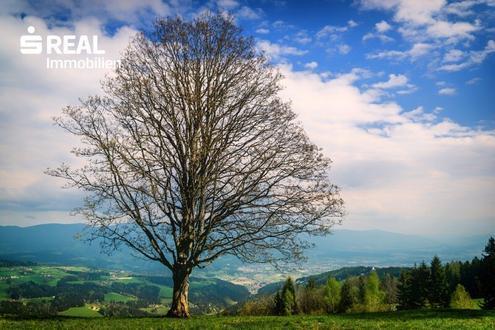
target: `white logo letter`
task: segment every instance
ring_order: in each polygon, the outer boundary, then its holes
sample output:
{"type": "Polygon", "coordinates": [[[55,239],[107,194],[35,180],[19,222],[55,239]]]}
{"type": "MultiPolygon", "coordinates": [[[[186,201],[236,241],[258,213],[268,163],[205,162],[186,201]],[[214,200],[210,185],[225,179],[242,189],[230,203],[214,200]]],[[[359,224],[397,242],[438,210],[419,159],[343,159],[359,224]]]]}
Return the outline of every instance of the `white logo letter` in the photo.
{"type": "MultiPolygon", "coordinates": [[[[41,54],[42,50],[42,37],[39,35],[22,35],[20,38],[20,52],[23,54],[41,54]]],[[[35,28],[33,26],[29,26],[27,30],[29,34],[33,34],[35,32],[35,28]]]]}
{"type": "Polygon", "coordinates": [[[47,46],[46,46],[48,55],[49,54],[53,54],[51,53],[53,52],[57,54],[62,54],[60,47],[62,43],[62,39],[58,36],[54,35],[48,35],[47,38],[47,46]]]}

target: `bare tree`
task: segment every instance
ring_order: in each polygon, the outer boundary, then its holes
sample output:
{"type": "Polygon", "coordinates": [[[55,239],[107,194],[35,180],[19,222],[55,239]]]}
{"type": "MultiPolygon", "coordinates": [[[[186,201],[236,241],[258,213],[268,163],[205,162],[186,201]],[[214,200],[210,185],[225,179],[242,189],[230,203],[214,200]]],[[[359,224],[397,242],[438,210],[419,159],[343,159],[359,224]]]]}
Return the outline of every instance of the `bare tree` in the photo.
{"type": "Polygon", "coordinates": [[[325,158],[319,148],[310,142],[289,105],[278,97],[281,76],[256,49],[253,39],[244,36],[231,20],[220,15],[205,15],[191,22],[175,19],[159,20],[152,35],[138,35],[131,43],[114,75],[103,83],[104,96],[88,97],[78,106],[65,108],[57,123],[69,132],[80,137],[83,147],[73,149],[74,154],[85,159],[86,166],[74,169],[64,164],[48,173],[66,179],[71,187],[78,187],[87,193],[84,206],[77,210],[87,219],[95,237],[103,238],[107,248],[116,248],[123,243],[147,258],[160,262],[172,272],[174,284],[172,304],[168,316],[189,317],[188,296],[189,276],[193,268],[207,264],[227,253],[249,262],[277,262],[301,257],[301,252],[308,244],[299,234],[325,234],[343,215],[343,203],[336,187],[328,182],[329,159],[325,158]]]}

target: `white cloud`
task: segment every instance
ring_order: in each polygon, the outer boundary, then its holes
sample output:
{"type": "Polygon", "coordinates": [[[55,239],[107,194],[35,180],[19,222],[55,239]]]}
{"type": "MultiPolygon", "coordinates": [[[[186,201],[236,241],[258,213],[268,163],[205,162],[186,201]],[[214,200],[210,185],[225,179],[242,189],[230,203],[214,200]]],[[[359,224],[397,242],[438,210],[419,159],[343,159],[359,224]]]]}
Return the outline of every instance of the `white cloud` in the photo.
{"type": "Polygon", "coordinates": [[[366,56],[371,59],[394,59],[398,60],[408,58],[414,60],[418,58],[427,54],[434,47],[430,44],[422,43],[415,43],[409,50],[405,51],[399,51],[395,50],[383,51],[377,53],[369,54],[366,56]]]}
{"type": "Polygon", "coordinates": [[[489,55],[495,52],[495,41],[489,40],[487,44],[483,50],[475,51],[469,51],[465,57],[468,57],[465,61],[458,63],[448,63],[443,65],[438,68],[439,71],[455,72],[477,65],[481,64],[489,55]]]}
{"type": "Polygon", "coordinates": [[[364,8],[371,9],[382,9],[394,11],[394,20],[401,22],[405,22],[420,25],[434,22],[432,16],[439,12],[447,2],[444,0],[432,0],[428,1],[406,0],[362,0],[361,3],[364,8]]]}
{"type": "Polygon", "coordinates": [[[405,75],[399,74],[398,75],[394,74],[390,74],[388,80],[384,82],[376,83],[371,86],[374,88],[383,89],[387,89],[400,87],[405,86],[408,84],[408,79],[405,75]]]}
{"type": "Polygon", "coordinates": [[[319,75],[308,72],[294,72],[291,67],[284,66],[281,72],[285,75],[283,97],[291,100],[294,108],[310,137],[333,160],[331,175],[332,181],[341,186],[348,213],[344,226],[348,228],[381,228],[394,231],[428,233],[471,233],[490,232],[495,230],[493,219],[495,205],[490,201],[495,199],[495,131],[484,131],[462,126],[447,119],[438,120],[435,114],[439,111],[429,112],[419,106],[407,112],[394,102],[380,102],[370,94],[362,91],[355,84],[360,77],[359,70],[340,75],[334,75],[332,79],[322,80],[319,75]]]}
{"type": "MultiPolygon", "coordinates": [[[[362,9],[377,9],[392,12],[394,21],[398,26],[397,30],[406,41],[417,44],[427,44],[434,45],[439,51],[431,54],[430,67],[436,66],[446,56],[440,51],[462,42],[467,49],[471,44],[476,38],[476,33],[482,30],[481,18],[487,20],[484,14],[470,15],[475,13],[470,9],[474,6],[483,4],[488,5],[485,1],[471,0],[452,2],[445,0],[420,1],[416,0],[360,0],[362,9]]],[[[385,43],[389,38],[379,37],[379,33],[368,33],[363,37],[363,41],[378,37],[385,43]]],[[[447,65],[443,67],[444,71],[457,71],[463,69],[466,65],[447,65]]],[[[385,58],[396,56],[405,57],[403,52],[394,50],[381,55],[385,58]]],[[[384,23],[383,28],[387,28],[384,23]]]]}
{"type": "Polygon", "coordinates": [[[140,25],[140,22],[144,17],[147,23],[152,23],[153,18],[157,16],[164,17],[174,14],[177,9],[160,0],[148,0],[132,1],[110,0],[105,1],[91,0],[86,0],[82,6],[80,1],[74,0],[66,0],[50,2],[48,1],[32,1],[20,0],[18,1],[12,1],[2,2],[1,9],[2,14],[22,14],[25,16],[50,17],[50,23],[55,23],[60,26],[69,24],[73,21],[85,20],[89,17],[97,18],[102,21],[113,19],[127,22],[130,24],[135,24],[140,25]],[[55,12],[66,12],[71,16],[69,21],[66,17],[60,18],[52,14],[55,12]]]}
{"type": "Polygon", "coordinates": [[[293,40],[298,43],[304,45],[310,43],[312,40],[312,38],[308,36],[306,32],[304,31],[300,31],[294,36],[293,40]]]}
{"type": "Polygon", "coordinates": [[[294,47],[277,44],[266,40],[262,40],[257,43],[257,48],[261,51],[265,53],[269,58],[276,60],[281,58],[287,55],[301,56],[307,53],[307,51],[298,49],[294,47]]]}
{"type": "Polygon", "coordinates": [[[368,93],[372,93],[376,94],[378,99],[381,95],[386,96],[391,96],[394,94],[389,90],[394,90],[394,93],[400,95],[405,95],[410,94],[416,91],[417,87],[409,82],[407,77],[402,74],[390,74],[388,81],[379,82],[372,85],[372,89],[367,91],[368,93]]]}
{"type": "Polygon", "coordinates": [[[430,36],[440,38],[450,38],[453,42],[464,39],[474,39],[473,33],[479,29],[478,27],[469,23],[464,22],[460,22],[452,23],[445,21],[437,21],[432,24],[428,26],[426,31],[430,36]]]}
{"type": "Polygon", "coordinates": [[[314,61],[312,61],[307,63],[303,66],[306,68],[310,70],[313,70],[317,68],[318,67],[318,63],[314,61]]]}
{"type": "Polygon", "coordinates": [[[446,62],[457,62],[464,58],[464,56],[465,56],[463,51],[456,49],[452,49],[445,54],[444,57],[443,61],[446,62]]]}
{"type": "Polygon", "coordinates": [[[416,122],[432,122],[436,120],[437,116],[433,113],[427,113],[425,112],[423,107],[419,106],[411,111],[403,113],[404,117],[405,117],[412,120],[416,122]]]}
{"type": "Polygon", "coordinates": [[[319,39],[326,37],[333,34],[338,33],[344,32],[348,30],[348,28],[349,27],[345,26],[340,27],[336,26],[327,25],[325,26],[317,32],[316,37],[319,39]]]}
{"type": "Polygon", "coordinates": [[[471,79],[467,81],[466,80],[466,84],[470,85],[474,85],[478,83],[480,80],[481,82],[481,78],[479,77],[475,77],[471,79]]]}
{"type": "Polygon", "coordinates": [[[331,38],[337,34],[339,34],[347,31],[351,28],[358,26],[358,25],[355,21],[351,20],[344,26],[340,26],[326,25],[317,32],[316,37],[317,39],[321,39],[326,37],[330,37],[331,38]]]}
{"type": "Polygon", "coordinates": [[[239,2],[238,2],[234,0],[217,0],[217,6],[221,9],[227,10],[231,10],[239,6],[239,2]]]}
{"type": "Polygon", "coordinates": [[[394,39],[384,34],[372,33],[368,33],[363,36],[362,40],[365,41],[372,39],[379,39],[382,43],[390,42],[394,41],[394,39]]]}
{"type": "Polygon", "coordinates": [[[349,53],[351,51],[351,47],[349,45],[345,44],[340,44],[340,46],[339,44],[337,48],[339,52],[339,53],[344,55],[349,53]]]}
{"type": "Polygon", "coordinates": [[[390,30],[391,29],[391,25],[390,25],[385,21],[381,21],[375,24],[375,28],[377,32],[382,33],[383,33],[390,30]]]}
{"type": "Polygon", "coordinates": [[[46,69],[45,55],[20,55],[19,50],[19,37],[26,33],[26,27],[32,24],[36,29],[36,33],[44,37],[48,34],[62,35],[73,34],[98,35],[99,48],[105,50],[105,60],[118,59],[120,54],[127,45],[131,37],[136,31],[124,26],[112,36],[108,36],[101,29],[100,21],[94,18],[74,22],[73,28],[56,26],[48,27],[44,20],[29,16],[22,19],[12,17],[0,16],[0,59],[1,83],[0,96],[0,162],[0,197],[2,207],[0,209],[0,222],[8,222],[23,225],[51,221],[81,221],[68,217],[68,210],[81,205],[81,193],[60,189],[61,182],[43,174],[44,169],[56,166],[63,161],[73,160],[70,154],[71,147],[78,141],[54,126],[51,118],[60,114],[62,108],[68,105],[78,103],[78,98],[100,93],[99,81],[110,71],[103,69],[46,69]]]}
{"type": "Polygon", "coordinates": [[[448,96],[455,95],[457,89],[449,87],[446,87],[441,89],[438,92],[439,95],[444,95],[448,96]]]}
{"type": "Polygon", "coordinates": [[[370,32],[364,35],[362,39],[364,41],[366,41],[372,39],[378,39],[382,42],[389,42],[394,40],[394,39],[384,34],[391,29],[391,27],[387,22],[383,20],[377,23],[376,23],[374,28],[376,32],[370,32]]]}
{"type": "Polygon", "coordinates": [[[259,8],[253,9],[247,6],[244,6],[237,10],[234,15],[242,19],[256,20],[261,18],[263,15],[263,11],[259,8]]]}
{"type": "Polygon", "coordinates": [[[349,20],[347,23],[347,25],[351,28],[358,26],[358,23],[353,20],[349,20]]]}
{"type": "Polygon", "coordinates": [[[266,34],[270,33],[270,30],[265,28],[258,28],[256,31],[256,33],[262,34],[266,34]]]}

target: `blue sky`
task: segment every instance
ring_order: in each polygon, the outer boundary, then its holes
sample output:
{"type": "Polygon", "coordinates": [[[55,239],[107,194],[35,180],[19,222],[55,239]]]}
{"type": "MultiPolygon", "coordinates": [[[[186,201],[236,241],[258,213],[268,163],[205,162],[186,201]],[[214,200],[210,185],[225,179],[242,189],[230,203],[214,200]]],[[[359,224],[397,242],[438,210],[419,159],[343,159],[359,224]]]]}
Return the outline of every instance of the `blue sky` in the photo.
{"type": "Polygon", "coordinates": [[[0,4],[0,89],[0,224],[27,225],[48,222],[77,222],[83,220],[69,216],[69,211],[80,203],[81,193],[59,189],[61,184],[45,176],[43,170],[60,162],[74,160],[67,156],[71,146],[78,143],[53,127],[50,118],[58,114],[63,106],[76,103],[79,96],[100,93],[98,82],[107,72],[103,70],[46,70],[43,56],[20,56],[18,45],[28,26],[34,26],[40,35],[89,34],[98,35],[108,58],[114,59],[138,30],[150,30],[154,17],[179,15],[189,20],[208,10],[229,13],[247,34],[255,38],[258,49],[264,52],[285,76],[283,96],[290,100],[309,136],[333,159],[332,180],[342,188],[348,214],[343,228],[362,229],[375,228],[408,233],[437,234],[485,233],[495,231],[495,115],[493,89],[495,81],[495,2],[491,0],[429,1],[405,0],[306,1],[242,1],[238,0],[196,1],[95,1],[56,0],[52,1],[5,1],[0,4]]]}

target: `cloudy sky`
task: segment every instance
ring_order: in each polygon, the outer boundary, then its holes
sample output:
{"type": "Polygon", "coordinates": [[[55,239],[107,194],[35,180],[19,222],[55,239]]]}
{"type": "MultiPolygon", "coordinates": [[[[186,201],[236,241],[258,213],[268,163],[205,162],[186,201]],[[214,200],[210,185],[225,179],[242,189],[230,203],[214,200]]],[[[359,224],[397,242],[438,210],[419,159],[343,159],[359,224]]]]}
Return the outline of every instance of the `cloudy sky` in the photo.
{"type": "Polygon", "coordinates": [[[267,0],[251,1],[222,0],[202,2],[146,0],[132,1],[86,1],[66,0],[44,1],[6,1],[0,2],[0,225],[28,225],[51,222],[81,222],[80,218],[70,216],[69,211],[80,204],[81,193],[60,189],[62,182],[44,175],[43,171],[64,161],[72,161],[68,150],[78,142],[52,124],[52,117],[58,115],[64,106],[78,103],[78,97],[99,93],[99,82],[108,71],[104,69],[46,69],[47,54],[31,55],[21,54],[19,48],[20,39],[31,25],[44,41],[47,35],[96,35],[105,59],[116,59],[136,30],[150,30],[154,17],[174,15],[192,18],[206,10],[228,11],[247,34],[254,36],[259,50],[264,51],[285,76],[283,97],[289,99],[309,135],[333,160],[331,180],[341,187],[347,210],[343,229],[380,229],[399,232],[435,235],[495,233],[495,64],[495,2],[491,0],[444,1],[440,0],[271,1],[267,0]]]}

